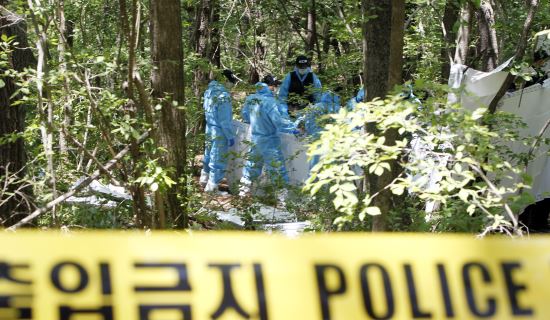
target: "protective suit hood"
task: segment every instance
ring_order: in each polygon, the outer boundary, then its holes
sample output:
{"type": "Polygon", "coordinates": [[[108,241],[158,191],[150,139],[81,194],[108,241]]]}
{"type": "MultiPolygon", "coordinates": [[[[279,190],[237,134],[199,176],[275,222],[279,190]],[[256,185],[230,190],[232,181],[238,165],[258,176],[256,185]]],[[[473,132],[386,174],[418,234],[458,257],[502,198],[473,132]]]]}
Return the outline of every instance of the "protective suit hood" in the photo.
{"type": "Polygon", "coordinates": [[[269,89],[268,85],[262,82],[259,82],[255,85],[257,90],[256,92],[261,95],[273,97],[274,96],[272,91],[269,89]]]}

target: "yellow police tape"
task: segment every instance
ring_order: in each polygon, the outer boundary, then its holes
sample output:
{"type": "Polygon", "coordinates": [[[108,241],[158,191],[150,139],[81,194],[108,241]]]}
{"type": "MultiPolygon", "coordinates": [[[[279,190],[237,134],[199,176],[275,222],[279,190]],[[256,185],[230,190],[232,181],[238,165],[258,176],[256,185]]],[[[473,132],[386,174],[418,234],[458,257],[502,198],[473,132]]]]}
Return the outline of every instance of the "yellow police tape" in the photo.
{"type": "Polygon", "coordinates": [[[202,233],[189,235],[161,233],[149,236],[132,233],[83,233],[62,236],[50,233],[12,233],[0,233],[0,319],[75,320],[110,319],[122,320],[239,319],[448,319],[473,319],[482,318],[505,319],[550,319],[550,238],[533,238],[529,240],[515,240],[500,238],[477,240],[470,236],[333,234],[305,236],[297,239],[250,233],[202,233]]]}

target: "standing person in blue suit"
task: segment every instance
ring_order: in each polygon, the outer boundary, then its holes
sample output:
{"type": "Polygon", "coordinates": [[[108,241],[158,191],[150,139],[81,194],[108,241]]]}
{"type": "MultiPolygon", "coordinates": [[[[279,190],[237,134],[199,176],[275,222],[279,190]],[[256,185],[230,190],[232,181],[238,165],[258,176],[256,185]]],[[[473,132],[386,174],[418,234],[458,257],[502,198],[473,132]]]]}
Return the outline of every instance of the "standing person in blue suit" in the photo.
{"type": "MultiPolygon", "coordinates": [[[[305,127],[306,133],[311,141],[317,140],[320,136],[324,126],[323,118],[330,114],[334,114],[339,112],[341,106],[340,103],[340,97],[337,93],[330,92],[324,92],[321,97],[321,101],[312,106],[305,115],[305,127]]],[[[319,156],[315,155],[309,162],[309,170],[319,162],[319,156]]],[[[339,91],[338,89],[334,91],[339,91]]]]}
{"type": "Polygon", "coordinates": [[[273,93],[277,102],[278,108],[278,110],[282,117],[289,119],[288,107],[286,103],[281,100],[278,95],[278,89],[282,82],[271,75],[269,74],[265,76],[264,77],[261,82],[268,84],[268,85],[273,93]]]}
{"type": "Polygon", "coordinates": [[[301,55],[296,58],[296,64],[294,70],[286,75],[279,91],[279,98],[282,102],[286,103],[288,107],[288,111],[292,114],[295,112],[303,109],[310,104],[313,104],[320,101],[322,85],[318,77],[312,72],[311,67],[310,59],[305,56],[301,55]]]}
{"type": "MultiPolygon", "coordinates": [[[[249,193],[252,182],[260,176],[263,168],[274,182],[280,179],[287,185],[289,181],[288,174],[285,166],[284,159],[281,149],[281,140],[279,136],[280,132],[295,134],[300,132],[294,123],[280,113],[275,96],[273,92],[274,86],[274,82],[266,83],[260,82],[256,84],[257,92],[247,97],[243,106],[242,113],[243,122],[250,124],[252,145],[251,146],[248,159],[243,170],[243,176],[241,180],[242,186],[239,194],[243,196],[249,193]]],[[[269,82],[269,79],[263,79],[269,82]]]]}
{"type": "Polygon", "coordinates": [[[222,73],[224,80],[223,84],[215,80],[211,81],[203,97],[203,104],[206,120],[206,131],[205,138],[206,142],[204,155],[203,166],[200,178],[200,184],[205,186],[205,192],[218,192],[218,185],[225,175],[229,148],[235,144],[235,130],[232,123],[232,100],[229,92],[238,81],[238,79],[231,70],[226,69],[222,73]]]}

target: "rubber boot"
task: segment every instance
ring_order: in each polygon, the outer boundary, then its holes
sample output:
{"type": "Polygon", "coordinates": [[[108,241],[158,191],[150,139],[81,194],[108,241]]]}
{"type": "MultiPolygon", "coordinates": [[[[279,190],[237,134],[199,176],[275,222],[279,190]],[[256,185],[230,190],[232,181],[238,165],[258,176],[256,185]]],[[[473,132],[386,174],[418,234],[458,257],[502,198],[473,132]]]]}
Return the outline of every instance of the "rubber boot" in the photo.
{"type": "Polygon", "coordinates": [[[218,184],[214,183],[210,181],[209,180],[205,187],[204,191],[206,192],[213,193],[217,193],[219,192],[218,188],[218,184]]]}
{"type": "Polygon", "coordinates": [[[209,175],[204,169],[200,171],[202,172],[201,173],[200,175],[199,184],[203,187],[205,187],[208,181],[209,175]]]}

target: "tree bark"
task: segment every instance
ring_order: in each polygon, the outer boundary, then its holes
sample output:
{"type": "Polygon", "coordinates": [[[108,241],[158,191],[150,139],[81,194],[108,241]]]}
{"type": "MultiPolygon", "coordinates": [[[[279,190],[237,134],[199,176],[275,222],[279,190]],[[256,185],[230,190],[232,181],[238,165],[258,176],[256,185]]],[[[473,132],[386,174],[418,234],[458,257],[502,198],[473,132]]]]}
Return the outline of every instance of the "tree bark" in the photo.
{"type": "MultiPolygon", "coordinates": [[[[7,180],[11,178],[7,186],[0,189],[0,225],[10,225],[19,219],[18,215],[27,215],[33,210],[24,199],[31,196],[31,190],[25,186],[21,180],[25,174],[26,157],[24,141],[21,137],[14,141],[0,144],[0,176],[7,180]],[[6,194],[15,193],[12,197],[6,200],[6,194]]],[[[9,67],[18,71],[22,71],[34,63],[34,58],[28,44],[25,21],[19,16],[0,6],[0,35],[15,36],[14,41],[20,42],[12,53],[8,56],[9,67]]],[[[20,95],[12,96],[19,89],[15,80],[10,77],[0,77],[4,84],[0,89],[0,139],[7,135],[23,133],[25,129],[25,123],[26,105],[11,105],[20,99],[20,95]]],[[[6,70],[0,70],[0,75],[6,70]]],[[[1,181],[2,186],[7,181],[1,181]]]]}
{"type": "Polygon", "coordinates": [[[311,57],[313,56],[315,49],[315,45],[317,40],[316,19],[316,0],[310,0],[308,4],[307,17],[307,33],[305,47],[306,54],[311,57]]]}
{"type": "MultiPolygon", "coordinates": [[[[215,67],[219,69],[221,66],[221,59],[220,36],[220,31],[219,27],[220,19],[220,8],[218,0],[211,0],[211,10],[210,23],[211,29],[208,34],[209,38],[208,54],[207,56],[211,64],[215,67]]],[[[211,68],[209,76],[211,79],[213,76],[213,71],[211,68]]]]}
{"type": "Polygon", "coordinates": [[[261,40],[265,35],[266,28],[262,23],[262,12],[258,9],[256,5],[255,0],[251,0],[250,6],[247,11],[248,19],[251,23],[252,28],[254,45],[253,50],[252,62],[249,69],[249,83],[254,84],[260,81],[260,77],[263,67],[266,51],[265,47],[261,40]]]}
{"type": "Polygon", "coordinates": [[[494,27],[495,20],[494,11],[489,1],[483,1],[477,13],[480,38],[479,43],[479,51],[481,55],[481,62],[482,60],[481,69],[483,71],[492,71],[498,64],[498,60],[499,52],[496,31],[494,27]]]}
{"type": "Polygon", "coordinates": [[[473,8],[470,2],[466,1],[460,11],[460,25],[457,36],[456,41],[456,48],[454,56],[454,63],[459,64],[467,64],[467,59],[469,52],[470,33],[472,21],[473,8]]]}
{"type": "MultiPolygon", "coordinates": [[[[219,11],[219,3],[215,0],[201,0],[198,4],[195,13],[195,27],[192,34],[191,41],[195,52],[199,57],[207,60],[212,67],[220,68],[221,62],[219,20],[220,16],[219,11]]],[[[193,87],[195,96],[199,98],[201,89],[206,83],[213,70],[209,73],[199,69],[194,72],[194,80],[193,87]]]]}
{"type": "Polygon", "coordinates": [[[153,97],[159,99],[162,103],[160,125],[158,129],[158,145],[164,147],[166,151],[163,161],[165,166],[172,169],[170,177],[177,183],[166,191],[166,212],[177,227],[187,227],[188,221],[186,206],[186,181],[185,170],[187,161],[186,156],[186,128],[185,113],[182,108],[174,106],[173,102],[178,106],[183,106],[185,102],[184,96],[183,49],[181,23],[181,9],[179,0],[155,0],[151,1],[152,45],[153,70],[152,75],[153,97]]]}
{"type": "MultiPolygon", "coordinates": [[[[385,97],[393,86],[400,83],[402,78],[404,23],[404,0],[362,0],[363,26],[363,43],[366,101],[370,101],[376,97],[385,97]],[[364,19],[371,16],[369,20],[364,19]]],[[[369,189],[370,194],[380,192],[378,196],[373,199],[372,205],[377,206],[383,214],[373,217],[372,231],[384,231],[388,230],[387,218],[390,211],[393,207],[392,194],[389,190],[383,189],[394,179],[397,168],[397,162],[391,163],[392,170],[384,173],[380,176],[368,175],[369,189]]],[[[388,130],[385,135],[387,145],[394,145],[397,137],[397,130],[388,130]]],[[[366,130],[377,131],[373,125],[369,124],[366,130]]]]}
{"type": "Polygon", "coordinates": [[[441,59],[442,63],[441,70],[441,80],[443,83],[447,83],[449,76],[450,70],[450,66],[456,46],[455,43],[457,34],[454,30],[454,26],[458,20],[459,16],[459,8],[454,1],[447,0],[445,7],[443,19],[442,24],[442,29],[444,41],[444,46],[441,50],[441,59]]]}
{"type": "MultiPolygon", "coordinates": [[[[49,27],[50,21],[41,17],[37,17],[34,13],[40,13],[41,8],[37,8],[35,3],[31,0],[27,1],[33,27],[37,37],[36,44],[38,55],[36,70],[37,106],[38,112],[40,116],[41,124],[40,129],[42,138],[42,142],[47,163],[48,184],[52,187],[52,196],[57,198],[57,181],[54,162],[54,150],[53,127],[54,116],[53,103],[48,83],[49,75],[48,57],[50,56],[48,50],[48,39],[47,30],[49,27]]],[[[55,206],[52,210],[52,218],[54,225],[58,224],[55,206]]]]}

